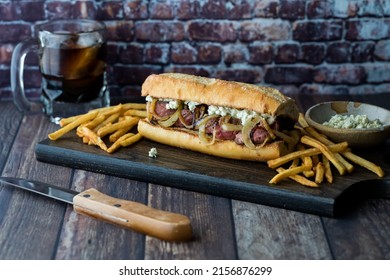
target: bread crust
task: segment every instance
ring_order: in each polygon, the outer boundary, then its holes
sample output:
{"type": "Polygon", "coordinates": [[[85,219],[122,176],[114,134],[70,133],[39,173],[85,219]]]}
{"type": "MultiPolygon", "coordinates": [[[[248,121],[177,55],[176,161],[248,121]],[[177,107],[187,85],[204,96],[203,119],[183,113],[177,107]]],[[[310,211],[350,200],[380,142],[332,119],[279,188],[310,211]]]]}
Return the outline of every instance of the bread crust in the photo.
{"type": "Polygon", "coordinates": [[[239,145],[230,140],[217,141],[211,145],[206,145],[202,143],[196,133],[184,129],[166,128],[151,124],[147,119],[139,120],[138,127],[139,133],[144,137],[159,143],[194,151],[215,156],[233,159],[264,162],[273,159],[277,158],[291,152],[292,148],[282,141],[276,141],[257,149],[250,149],[243,145],[239,145]]]}
{"type": "Polygon", "coordinates": [[[221,79],[208,78],[185,74],[177,73],[165,73],[163,74],[153,74],[147,77],[142,86],[142,96],[151,96],[157,98],[167,98],[193,101],[204,104],[228,107],[232,107],[238,109],[246,109],[274,116],[286,116],[296,121],[299,115],[299,111],[294,100],[284,95],[276,89],[267,87],[237,82],[220,80],[221,79]]]}

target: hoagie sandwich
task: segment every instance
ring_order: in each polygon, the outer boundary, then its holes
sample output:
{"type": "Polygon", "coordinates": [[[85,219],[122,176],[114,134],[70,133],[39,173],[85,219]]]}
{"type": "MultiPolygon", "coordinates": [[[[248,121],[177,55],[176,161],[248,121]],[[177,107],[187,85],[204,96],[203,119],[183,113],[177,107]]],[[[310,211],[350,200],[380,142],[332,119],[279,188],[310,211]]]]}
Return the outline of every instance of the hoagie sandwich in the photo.
{"type": "Polygon", "coordinates": [[[150,75],[142,85],[142,96],[146,96],[147,104],[147,117],[139,122],[138,129],[141,135],[148,139],[168,145],[216,156],[240,160],[265,161],[279,157],[293,150],[298,139],[294,135],[293,129],[300,113],[294,100],[282,94],[276,89],[248,84],[176,73],[157,74],[150,75]]]}

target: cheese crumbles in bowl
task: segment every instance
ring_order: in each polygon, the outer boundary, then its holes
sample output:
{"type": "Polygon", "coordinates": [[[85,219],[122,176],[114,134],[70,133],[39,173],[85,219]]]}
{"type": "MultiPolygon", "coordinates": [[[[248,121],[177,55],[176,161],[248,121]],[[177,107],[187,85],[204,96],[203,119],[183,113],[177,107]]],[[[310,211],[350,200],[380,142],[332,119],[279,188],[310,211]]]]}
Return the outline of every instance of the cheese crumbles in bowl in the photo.
{"type": "Polygon", "coordinates": [[[324,125],[336,128],[342,128],[365,129],[375,129],[383,127],[383,123],[378,119],[369,119],[367,115],[363,115],[359,114],[358,115],[348,114],[336,114],[331,117],[330,120],[324,122],[323,125],[324,125]]]}
{"type": "Polygon", "coordinates": [[[325,135],[331,140],[336,143],[347,141],[350,147],[366,148],[379,145],[388,140],[390,136],[390,111],[384,108],[365,103],[342,101],[333,101],[317,104],[307,110],[305,116],[309,125],[315,128],[320,132],[325,135]]]}

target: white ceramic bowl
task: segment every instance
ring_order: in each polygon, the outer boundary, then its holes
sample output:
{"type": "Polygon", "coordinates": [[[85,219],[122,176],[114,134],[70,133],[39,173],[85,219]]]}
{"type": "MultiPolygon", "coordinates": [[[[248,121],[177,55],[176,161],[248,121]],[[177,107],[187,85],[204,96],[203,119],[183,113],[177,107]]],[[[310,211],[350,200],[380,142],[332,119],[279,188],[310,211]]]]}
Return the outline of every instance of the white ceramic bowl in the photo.
{"type": "Polygon", "coordinates": [[[332,101],[315,105],[307,110],[305,116],[309,125],[313,127],[325,135],[329,137],[329,139],[337,143],[343,141],[347,141],[351,147],[365,148],[379,145],[388,140],[390,136],[390,111],[380,107],[364,103],[344,101],[332,101]],[[322,124],[328,120],[335,114],[367,115],[370,120],[379,119],[383,126],[383,127],[372,129],[336,128],[324,125],[322,124]]]}

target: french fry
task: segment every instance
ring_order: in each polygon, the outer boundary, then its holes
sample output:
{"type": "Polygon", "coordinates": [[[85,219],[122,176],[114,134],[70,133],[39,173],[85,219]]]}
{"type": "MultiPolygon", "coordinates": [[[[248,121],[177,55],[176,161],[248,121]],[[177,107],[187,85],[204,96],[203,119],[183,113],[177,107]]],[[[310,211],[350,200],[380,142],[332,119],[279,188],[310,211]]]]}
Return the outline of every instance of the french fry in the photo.
{"type": "Polygon", "coordinates": [[[333,177],[331,168],[329,160],[325,157],[327,156],[322,155],[322,160],[325,172],[324,173],[325,178],[328,183],[332,183],[333,181],[333,177]]]}
{"type": "Polygon", "coordinates": [[[122,148],[122,143],[129,138],[134,136],[136,134],[132,133],[127,133],[118,138],[107,150],[108,153],[112,153],[119,149],[121,146],[122,148]]]}
{"type": "Polygon", "coordinates": [[[320,184],[323,182],[325,170],[324,171],[324,167],[322,163],[323,162],[319,162],[315,167],[315,183],[320,184]]]}
{"type": "Polygon", "coordinates": [[[106,126],[102,127],[97,131],[97,135],[101,137],[103,137],[120,129],[122,129],[128,127],[133,127],[138,123],[139,119],[140,118],[135,117],[131,117],[133,118],[126,119],[113,124],[107,124],[106,126]]]}
{"type": "Polygon", "coordinates": [[[331,144],[335,144],[329,140],[326,136],[318,132],[312,127],[305,127],[304,129],[307,133],[310,136],[327,145],[331,144]]]}
{"type": "Polygon", "coordinates": [[[126,111],[130,109],[145,110],[146,110],[146,103],[127,103],[123,104],[123,110],[126,111]]]}
{"type": "Polygon", "coordinates": [[[85,137],[93,144],[99,146],[102,150],[107,151],[107,147],[103,140],[94,132],[92,130],[85,126],[79,126],[77,129],[78,132],[85,137]]]}
{"type": "MultiPolygon", "coordinates": [[[[308,179],[303,176],[296,174],[297,175],[293,175],[289,176],[289,178],[305,186],[312,187],[318,187],[318,184],[308,179]]],[[[285,171],[285,169],[281,167],[280,167],[276,169],[278,173],[279,172],[280,173],[285,171]]]]}
{"type": "MultiPolygon", "coordinates": [[[[273,169],[282,165],[296,158],[300,158],[306,156],[311,156],[316,154],[320,154],[322,152],[317,148],[310,148],[303,151],[296,151],[283,156],[276,159],[267,161],[268,166],[273,169]]],[[[329,145],[328,148],[331,152],[340,152],[346,150],[348,146],[348,142],[342,142],[337,144],[329,145]]]]}
{"type": "MultiPolygon", "coordinates": [[[[329,183],[333,183],[333,176],[331,166],[331,162],[342,176],[347,172],[350,173],[354,170],[354,167],[348,160],[365,168],[375,173],[380,177],[384,177],[384,172],[381,167],[371,162],[352,153],[348,146],[347,142],[335,144],[324,135],[318,132],[312,127],[310,127],[302,113],[300,113],[298,120],[299,125],[294,126],[295,130],[299,135],[301,143],[311,147],[307,148],[300,144],[296,145],[296,151],[276,159],[267,161],[268,166],[277,170],[278,174],[273,177],[269,182],[276,183],[287,177],[294,180],[303,185],[317,186],[325,180],[329,183]],[[290,168],[286,170],[279,166],[292,161],[290,168]],[[314,182],[306,178],[314,174],[314,182]],[[300,172],[307,177],[299,175],[300,172]],[[301,166],[298,165],[301,159],[301,166]],[[312,166],[312,171],[308,168],[312,166]]],[[[284,135],[276,131],[274,134],[288,143],[290,139],[284,135]]]]}
{"type": "Polygon", "coordinates": [[[271,138],[271,139],[275,139],[276,138],[276,134],[275,136],[274,132],[269,125],[267,121],[264,117],[260,116],[259,119],[262,124],[262,125],[264,128],[268,133],[271,138]]]}
{"type": "Polygon", "coordinates": [[[295,130],[299,131],[300,135],[308,135],[308,134],[305,129],[306,128],[300,127],[302,126],[295,125],[294,128],[295,130]]]}
{"type": "MultiPolygon", "coordinates": [[[[379,176],[379,177],[383,177],[384,176],[384,172],[380,167],[369,161],[354,154],[350,151],[344,151],[346,152],[341,152],[341,155],[337,153],[336,156],[347,169],[347,170],[350,174],[354,169],[353,165],[349,163],[345,160],[343,160],[342,156],[346,157],[346,158],[355,163],[373,172],[379,176]]],[[[312,136],[323,143],[327,145],[330,145],[334,143],[328,139],[323,135],[317,132],[314,128],[310,127],[305,128],[305,130],[312,136]]]]}
{"type": "Polygon", "coordinates": [[[121,114],[121,113],[123,109],[123,105],[121,104],[117,104],[119,105],[114,106],[109,110],[102,112],[100,113],[107,116],[110,115],[118,113],[121,114]]]}
{"type": "Polygon", "coordinates": [[[299,113],[298,122],[303,128],[309,127],[309,124],[307,122],[303,113],[299,113]]]}
{"type": "Polygon", "coordinates": [[[313,166],[317,166],[317,164],[321,161],[319,159],[319,155],[314,155],[311,157],[312,159],[313,166]]]}
{"type": "Polygon", "coordinates": [[[300,159],[298,158],[294,158],[292,161],[292,162],[289,168],[297,167],[299,164],[300,159]]]}
{"type": "MultiPolygon", "coordinates": [[[[305,176],[306,177],[310,177],[314,176],[314,171],[312,170],[313,164],[312,160],[310,156],[303,156],[302,158],[301,156],[302,164],[302,165],[310,167],[309,168],[309,170],[302,171],[305,176]]],[[[297,145],[298,151],[304,151],[305,149],[305,147],[301,144],[299,144],[297,145]]]]}
{"type": "Polygon", "coordinates": [[[384,177],[385,174],[381,167],[363,158],[356,155],[349,151],[347,151],[343,153],[344,156],[353,162],[373,172],[379,176],[380,177],[384,177]]]}
{"type": "Polygon", "coordinates": [[[98,111],[100,115],[101,114],[111,114],[119,112],[121,113],[130,109],[145,110],[146,110],[146,103],[125,103],[123,104],[122,103],[112,106],[99,108],[91,110],[92,111],[98,111]]]}
{"type": "Polygon", "coordinates": [[[142,139],[142,135],[139,133],[136,134],[126,139],[122,142],[121,141],[121,146],[124,147],[131,145],[138,141],[142,139]]]}
{"type": "Polygon", "coordinates": [[[129,132],[134,126],[138,124],[139,119],[146,116],[146,103],[142,104],[138,103],[126,103],[113,106],[94,109],[85,114],[64,118],[60,122],[61,128],[54,132],[48,135],[49,139],[55,140],[61,137],[66,133],[76,128],[76,135],[82,138],[83,143],[90,145],[96,145],[106,151],[111,153],[115,151],[120,147],[128,146],[140,140],[142,137],[139,133],[135,134],[129,132]],[[107,146],[103,140],[103,137],[109,135],[108,140],[113,143],[109,148],[107,146]]]}
{"type": "Polygon", "coordinates": [[[329,160],[336,168],[339,171],[340,175],[344,175],[346,171],[346,169],[327,146],[319,141],[311,137],[307,136],[303,136],[300,141],[305,144],[316,148],[320,150],[329,160]]]}
{"type": "Polygon", "coordinates": [[[115,113],[109,116],[101,123],[94,128],[93,131],[96,132],[102,127],[106,126],[107,124],[116,122],[120,116],[120,114],[119,113],[115,113]]]}
{"type": "Polygon", "coordinates": [[[118,104],[118,105],[107,107],[100,108],[92,110],[91,111],[91,112],[96,111],[100,114],[98,115],[111,115],[115,113],[120,113],[122,109],[122,104],[118,104]]]}
{"type": "Polygon", "coordinates": [[[98,112],[90,112],[80,116],[74,120],[58,130],[54,132],[49,134],[48,136],[50,140],[56,140],[63,136],[63,135],[77,127],[82,124],[86,123],[91,120],[97,116],[98,112]]]}
{"type": "Polygon", "coordinates": [[[80,117],[86,114],[81,114],[79,115],[73,116],[65,118],[62,118],[59,123],[60,126],[63,127],[67,125],[72,122],[73,122],[80,117]]]}
{"type": "Polygon", "coordinates": [[[269,182],[269,183],[276,184],[282,180],[294,175],[296,175],[303,172],[304,171],[309,170],[309,167],[307,166],[299,166],[297,167],[286,169],[283,171],[274,176],[269,182]]]}
{"type": "Polygon", "coordinates": [[[105,120],[106,116],[104,115],[98,115],[98,116],[89,122],[84,125],[90,129],[93,129],[94,128],[105,120]]]}
{"type": "Polygon", "coordinates": [[[124,112],[125,117],[126,116],[132,116],[136,117],[145,118],[147,117],[147,112],[146,110],[130,109],[124,112]]]}
{"type": "MultiPolygon", "coordinates": [[[[328,139],[327,138],[325,135],[321,134],[311,127],[306,127],[305,129],[309,135],[316,139],[322,143],[326,145],[329,145],[334,144],[333,142],[328,139]]],[[[346,169],[349,172],[347,173],[351,173],[354,169],[353,165],[351,164],[342,157],[339,153],[335,153],[336,158],[337,158],[346,169]]]]}
{"type": "Polygon", "coordinates": [[[130,131],[132,127],[125,127],[127,128],[120,129],[116,131],[109,136],[109,141],[113,143],[117,141],[118,139],[124,135],[129,131],[130,131]]]}
{"type": "Polygon", "coordinates": [[[272,131],[276,136],[284,141],[290,145],[296,145],[296,144],[299,140],[299,136],[298,138],[294,135],[291,136],[286,134],[286,133],[281,132],[276,130],[272,130],[272,131]]]}

